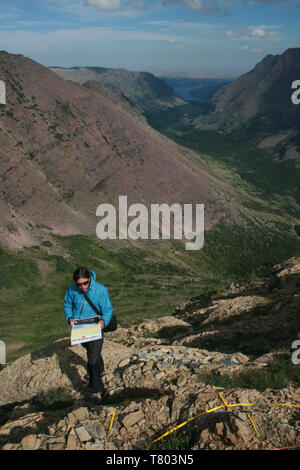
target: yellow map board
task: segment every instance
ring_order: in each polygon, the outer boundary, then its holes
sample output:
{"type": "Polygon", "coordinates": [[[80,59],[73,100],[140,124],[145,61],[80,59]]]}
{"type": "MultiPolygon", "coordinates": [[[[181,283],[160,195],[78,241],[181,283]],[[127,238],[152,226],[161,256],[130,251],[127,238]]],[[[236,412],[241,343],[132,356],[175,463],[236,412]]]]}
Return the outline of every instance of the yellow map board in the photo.
{"type": "Polygon", "coordinates": [[[97,340],[97,339],[101,339],[102,335],[101,327],[99,323],[97,324],[87,324],[75,325],[72,327],[71,334],[71,345],[97,340]]]}

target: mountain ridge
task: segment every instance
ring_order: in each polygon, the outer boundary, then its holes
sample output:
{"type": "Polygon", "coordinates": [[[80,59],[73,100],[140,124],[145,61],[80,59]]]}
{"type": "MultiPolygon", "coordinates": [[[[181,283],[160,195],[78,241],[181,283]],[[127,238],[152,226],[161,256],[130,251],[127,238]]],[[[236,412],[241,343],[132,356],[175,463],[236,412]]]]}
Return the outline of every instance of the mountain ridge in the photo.
{"type": "Polygon", "coordinates": [[[90,81],[95,81],[100,83],[112,91],[123,94],[132,103],[137,106],[139,110],[143,112],[149,110],[159,108],[166,108],[186,104],[186,102],[173,91],[173,89],[166,84],[163,79],[159,78],[148,72],[133,72],[123,68],[113,69],[98,67],[81,67],[61,68],[51,67],[50,69],[62,78],[82,84],[86,83],[90,81]]]}
{"type": "Polygon", "coordinates": [[[251,70],[224,87],[215,94],[212,100],[212,108],[208,115],[200,117],[195,120],[196,129],[214,129],[226,134],[240,129],[244,132],[266,135],[276,134],[276,131],[290,130],[293,138],[298,135],[299,108],[292,103],[291,97],[293,91],[291,87],[294,80],[300,79],[300,48],[288,49],[280,55],[268,55],[251,70]],[[226,109],[226,115],[223,114],[226,109]]]}
{"type": "MultiPolygon", "coordinates": [[[[7,94],[7,104],[1,107],[2,193],[0,215],[6,226],[10,225],[13,229],[0,234],[11,246],[35,244],[35,236],[29,233],[28,224],[34,225],[41,224],[49,227],[57,234],[94,233],[97,221],[95,213],[97,206],[102,202],[118,203],[118,194],[128,195],[132,202],[193,202],[204,203],[211,199],[219,199],[214,190],[208,186],[205,165],[190,152],[180,148],[151,128],[138,110],[122,97],[109,91],[100,84],[91,83],[85,86],[65,81],[45,67],[20,55],[2,53],[0,78],[6,82],[7,94]],[[7,204],[14,215],[12,219],[7,211],[7,204]],[[20,228],[18,236],[17,224],[20,228]]],[[[206,221],[208,226],[221,216],[216,214],[210,217],[209,203],[206,221]]]]}

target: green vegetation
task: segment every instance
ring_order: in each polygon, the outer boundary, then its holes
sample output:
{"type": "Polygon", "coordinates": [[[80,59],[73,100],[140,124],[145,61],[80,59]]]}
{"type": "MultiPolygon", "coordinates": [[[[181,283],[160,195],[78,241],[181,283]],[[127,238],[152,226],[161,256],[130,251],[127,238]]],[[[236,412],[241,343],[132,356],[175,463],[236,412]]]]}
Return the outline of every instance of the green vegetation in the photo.
{"type": "Polygon", "coordinates": [[[73,113],[68,102],[63,102],[58,99],[56,99],[56,104],[59,110],[62,112],[63,116],[68,116],[74,118],[72,119],[76,119],[76,117],[73,113]]]}
{"type": "Polygon", "coordinates": [[[62,141],[63,141],[63,137],[64,137],[62,133],[56,133],[54,136],[57,140],[62,141]]]}
{"type": "MultiPolygon", "coordinates": [[[[258,147],[257,144],[257,139],[241,132],[233,132],[229,135],[222,135],[214,131],[201,131],[193,129],[189,130],[181,128],[182,135],[177,132],[178,128],[169,129],[165,131],[166,135],[178,143],[199,153],[203,154],[207,154],[215,160],[224,164],[240,176],[243,181],[250,184],[259,191],[261,199],[273,202],[292,214],[296,216],[296,212],[290,200],[286,203],[275,195],[284,196],[288,198],[293,198],[298,203],[300,203],[300,170],[295,166],[295,162],[291,159],[281,160],[272,153],[258,147]]],[[[299,217],[299,210],[297,214],[299,217]]]]}
{"type": "Polygon", "coordinates": [[[35,284],[35,280],[38,275],[38,269],[35,262],[33,260],[24,258],[16,255],[9,254],[0,247],[0,275],[2,278],[2,289],[11,289],[19,287],[26,278],[26,285],[30,287],[35,284]]]}
{"type": "Polygon", "coordinates": [[[228,224],[223,221],[217,225],[215,229],[207,232],[205,236],[205,243],[203,249],[196,253],[195,257],[205,263],[209,272],[216,273],[218,277],[228,282],[236,279],[243,280],[264,276],[279,259],[284,260],[300,254],[300,241],[287,224],[280,227],[269,225],[258,226],[250,221],[245,226],[233,224],[228,224]]]}
{"type": "Polygon", "coordinates": [[[230,375],[217,375],[213,373],[207,374],[199,374],[197,378],[207,384],[227,388],[234,388],[255,389],[259,391],[263,391],[267,388],[278,389],[284,388],[290,386],[299,387],[300,383],[300,364],[296,365],[291,362],[291,357],[287,355],[281,355],[268,366],[258,370],[252,370],[238,374],[237,373],[230,375]]]}
{"type": "MultiPolygon", "coordinates": [[[[225,135],[212,130],[208,131],[196,129],[193,120],[198,116],[205,114],[208,110],[207,106],[192,104],[186,106],[179,106],[161,111],[153,112],[146,114],[149,124],[160,132],[184,147],[190,148],[205,158],[205,154],[217,162],[225,165],[225,167],[239,175],[244,182],[251,185],[259,194],[261,199],[269,202],[274,205],[275,210],[283,210],[292,215],[299,217],[300,213],[291,203],[290,197],[300,204],[300,170],[293,159],[281,159],[286,150],[284,143],[280,143],[269,151],[258,147],[258,143],[269,133],[273,134],[281,130],[277,128],[281,121],[278,115],[267,116],[268,128],[265,121],[262,127],[260,117],[252,119],[245,128],[225,135]]],[[[295,136],[293,143],[300,148],[299,136],[295,136]]]]}
{"type": "Polygon", "coordinates": [[[150,251],[136,248],[110,249],[95,237],[76,236],[62,237],[51,235],[52,241],[44,241],[38,246],[24,249],[22,253],[15,254],[0,250],[0,272],[2,279],[0,290],[0,313],[1,339],[7,344],[7,361],[10,362],[22,355],[45,346],[56,339],[70,335],[69,327],[65,322],[63,310],[64,295],[69,285],[73,283],[72,274],[78,265],[85,265],[95,270],[98,281],[108,287],[113,305],[121,326],[129,326],[144,319],[168,314],[181,302],[199,293],[202,284],[197,272],[183,267],[177,262],[173,262],[150,251]],[[39,261],[45,264],[47,271],[43,276],[38,267],[39,261]],[[58,245],[64,250],[64,256],[55,254],[58,245]],[[54,253],[49,255],[48,250],[54,253]]]}
{"type": "Polygon", "coordinates": [[[193,437],[191,431],[181,430],[177,430],[162,439],[151,445],[150,450],[190,450],[193,441],[193,437]]]}
{"type": "Polygon", "coordinates": [[[24,103],[28,101],[24,95],[22,85],[13,78],[8,79],[8,83],[14,93],[17,98],[18,103],[20,104],[24,103]]]}
{"type": "MultiPolygon", "coordinates": [[[[64,321],[63,304],[65,291],[72,282],[72,272],[80,265],[85,265],[96,271],[98,281],[108,287],[111,299],[121,326],[128,326],[148,319],[170,314],[177,306],[193,297],[221,293],[230,282],[252,280],[266,276],[273,265],[300,254],[300,226],[295,219],[299,216],[299,210],[293,201],[300,201],[300,185],[299,170],[294,168],[292,160],[281,160],[270,153],[255,146],[256,138],[236,133],[224,136],[212,131],[200,132],[191,127],[192,119],[204,113],[205,109],[198,105],[189,104],[146,114],[150,124],[180,144],[195,150],[210,164],[222,169],[243,192],[252,196],[238,203],[248,209],[235,223],[225,216],[213,229],[206,231],[203,249],[196,251],[186,251],[184,244],[177,240],[140,243],[138,248],[126,243],[102,242],[97,238],[80,235],[64,237],[56,236],[49,231],[46,239],[38,246],[27,248],[16,255],[0,249],[0,272],[2,283],[0,287],[0,318],[1,338],[7,344],[7,358],[9,362],[26,353],[42,347],[54,340],[69,335],[69,327],[64,321]],[[47,267],[41,274],[41,263],[47,267]],[[255,217],[262,214],[261,220],[255,217]]],[[[69,104],[57,100],[55,120],[50,128],[58,140],[63,140],[63,135],[57,128],[64,115],[73,115],[69,104]]],[[[12,234],[15,230],[14,223],[7,227],[12,234]]],[[[27,154],[33,160],[35,152],[31,151],[27,154]]],[[[232,338],[232,348],[234,343],[239,338],[232,338]]],[[[118,153],[118,148],[112,144],[113,149],[118,153]]],[[[83,142],[84,146],[88,147],[88,142],[83,142]]],[[[107,136],[102,137],[108,143],[107,136]]]]}
{"type": "Polygon", "coordinates": [[[300,237],[300,225],[295,225],[294,229],[295,229],[296,234],[300,237]]]}
{"type": "Polygon", "coordinates": [[[192,128],[188,122],[198,116],[203,114],[207,111],[208,105],[204,103],[199,104],[195,103],[167,108],[164,110],[155,110],[146,112],[145,115],[149,124],[156,129],[162,133],[167,132],[170,127],[175,130],[180,129],[185,132],[192,129],[192,128]]]}
{"type": "Polygon", "coordinates": [[[65,388],[52,388],[47,391],[40,394],[34,401],[35,406],[42,411],[54,410],[54,411],[58,410],[62,410],[71,406],[74,401],[69,391],[65,388]]]}
{"type": "Polygon", "coordinates": [[[97,281],[108,287],[111,299],[121,326],[126,327],[148,319],[170,314],[177,306],[193,297],[212,295],[219,295],[231,281],[255,279],[268,274],[272,266],[300,253],[300,241],[294,231],[283,225],[276,227],[266,225],[259,227],[249,223],[243,227],[222,223],[206,233],[204,247],[198,251],[187,251],[179,240],[146,242],[140,248],[101,241],[96,237],[88,237],[81,235],[64,237],[48,234],[48,240],[44,240],[40,245],[24,249],[22,253],[14,254],[0,249],[0,273],[2,281],[0,289],[0,315],[1,339],[7,344],[7,357],[8,363],[26,353],[43,347],[55,340],[69,335],[69,327],[65,322],[63,310],[64,295],[68,287],[72,282],[72,274],[78,266],[85,265],[96,271],[97,281]],[[41,263],[47,268],[43,275],[39,267],[41,263]]]}
{"type": "MultiPolygon", "coordinates": [[[[235,373],[230,375],[219,375],[212,373],[207,374],[199,373],[198,376],[199,381],[203,382],[208,385],[212,385],[228,389],[232,388],[255,389],[262,392],[267,388],[276,389],[281,389],[290,386],[299,387],[300,381],[300,365],[294,365],[291,361],[290,355],[279,355],[272,363],[262,369],[256,370],[250,370],[239,374],[235,373]]],[[[197,425],[193,426],[188,424],[164,437],[151,445],[149,450],[190,450],[197,434],[197,425]]],[[[163,435],[169,429],[165,429],[153,437],[153,441],[163,435]]]]}

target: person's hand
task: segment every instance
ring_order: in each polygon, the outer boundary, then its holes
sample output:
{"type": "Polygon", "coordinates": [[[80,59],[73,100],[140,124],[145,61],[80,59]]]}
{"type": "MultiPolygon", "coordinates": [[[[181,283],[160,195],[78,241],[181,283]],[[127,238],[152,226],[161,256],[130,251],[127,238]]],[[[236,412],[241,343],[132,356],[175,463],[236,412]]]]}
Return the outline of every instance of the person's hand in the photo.
{"type": "Polygon", "coordinates": [[[102,330],[103,328],[104,330],[105,324],[103,320],[99,320],[101,321],[99,322],[102,330]]]}
{"type": "Polygon", "coordinates": [[[71,318],[70,317],[69,322],[70,326],[73,327],[76,323],[77,325],[77,321],[75,319],[71,318]]]}

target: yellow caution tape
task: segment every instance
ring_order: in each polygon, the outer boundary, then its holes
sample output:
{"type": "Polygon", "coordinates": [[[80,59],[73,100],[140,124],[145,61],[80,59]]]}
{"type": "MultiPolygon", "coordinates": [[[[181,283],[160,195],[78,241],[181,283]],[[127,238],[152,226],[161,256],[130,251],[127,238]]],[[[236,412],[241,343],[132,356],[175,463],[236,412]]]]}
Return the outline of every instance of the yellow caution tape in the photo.
{"type": "Polygon", "coordinates": [[[114,409],[110,423],[110,424],[107,435],[108,436],[112,427],[112,426],[116,412],[116,408],[114,408],[114,409]]]}
{"type": "Polygon", "coordinates": [[[287,406],[291,407],[300,408],[300,405],[298,405],[287,403],[273,403],[275,404],[270,404],[266,406],[287,406]]]}
{"type": "Polygon", "coordinates": [[[215,386],[213,386],[214,389],[218,394],[222,401],[226,407],[227,409],[228,407],[228,405],[226,401],[219,391],[217,390],[215,386]]]}
{"type": "Polygon", "coordinates": [[[258,432],[256,427],[249,413],[247,413],[247,417],[248,417],[257,435],[258,435],[258,432]]]}
{"type": "Polygon", "coordinates": [[[247,412],[247,417],[248,417],[257,436],[261,443],[261,447],[263,451],[265,449],[265,445],[264,441],[260,438],[258,431],[250,414],[248,413],[247,412]]]}
{"type": "MultiPolygon", "coordinates": [[[[161,436],[154,440],[146,449],[148,451],[151,446],[151,445],[157,442],[175,431],[186,425],[190,422],[205,414],[208,414],[223,408],[228,408],[244,406],[259,406],[258,404],[242,403],[228,404],[223,398],[222,402],[227,404],[217,406],[213,408],[198,414],[195,416],[176,426],[172,428],[161,436]]],[[[289,406],[293,407],[300,408],[300,405],[296,405],[287,403],[276,403],[272,404],[268,404],[264,406],[289,406]]],[[[256,429],[255,426],[254,429],[256,429]]]]}
{"type": "Polygon", "coordinates": [[[155,440],[148,446],[146,450],[149,450],[150,446],[173,432],[184,426],[190,422],[205,414],[208,414],[218,410],[226,407],[243,406],[254,406],[252,405],[247,403],[245,404],[232,404],[220,405],[208,410],[201,413],[172,428],[164,434],[155,440]]]}

